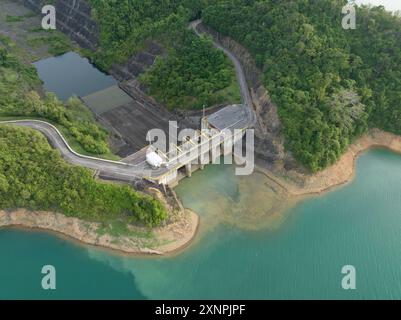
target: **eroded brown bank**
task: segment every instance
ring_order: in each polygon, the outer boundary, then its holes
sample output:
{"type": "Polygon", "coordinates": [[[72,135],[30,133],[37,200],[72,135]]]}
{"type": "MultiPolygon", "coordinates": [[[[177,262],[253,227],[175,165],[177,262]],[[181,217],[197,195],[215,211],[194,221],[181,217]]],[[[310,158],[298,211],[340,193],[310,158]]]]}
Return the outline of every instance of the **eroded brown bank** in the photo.
{"type": "Polygon", "coordinates": [[[401,153],[401,137],[378,129],[371,129],[369,132],[354,142],[335,164],[313,175],[301,175],[297,172],[296,179],[291,179],[295,174],[288,172],[285,174],[289,179],[282,179],[280,175],[274,174],[262,168],[258,168],[257,170],[264,173],[267,177],[273,180],[284,188],[293,196],[299,196],[320,194],[333,188],[349,182],[353,179],[355,172],[356,158],[362,153],[372,148],[384,148],[397,153],[401,153]],[[297,180],[297,183],[292,181],[297,180]]]}
{"type": "Polygon", "coordinates": [[[153,229],[151,237],[146,236],[146,230],[135,227],[129,227],[133,235],[123,235],[117,236],[107,233],[102,232],[102,225],[99,223],[83,221],[77,218],[70,217],[57,213],[38,211],[29,211],[22,209],[10,212],[6,211],[0,211],[0,227],[21,227],[33,229],[38,229],[50,231],[72,238],[86,244],[107,248],[125,253],[138,254],[152,254],[159,255],[172,253],[187,246],[194,237],[196,233],[198,224],[198,215],[188,210],[178,214],[175,221],[164,227],[153,229]]]}
{"type": "MultiPolygon", "coordinates": [[[[67,217],[63,214],[38,211],[33,212],[21,209],[10,212],[6,211],[0,211],[0,228],[13,226],[51,231],[74,239],[86,244],[103,247],[125,253],[136,254],[147,254],[166,255],[182,250],[187,247],[196,236],[199,225],[199,215],[189,210],[183,210],[170,217],[170,221],[167,225],[153,230],[151,236],[146,236],[146,229],[130,226],[130,235],[121,235],[117,236],[103,231],[101,223],[83,221],[77,218],[67,217]]],[[[401,137],[375,129],[374,129],[351,145],[347,151],[336,164],[314,175],[304,175],[302,183],[295,183],[289,182],[263,168],[257,168],[258,172],[263,174],[286,190],[291,197],[298,198],[304,195],[319,194],[332,188],[351,181],[355,173],[355,161],[359,154],[373,147],[382,147],[401,154],[401,137]]]]}

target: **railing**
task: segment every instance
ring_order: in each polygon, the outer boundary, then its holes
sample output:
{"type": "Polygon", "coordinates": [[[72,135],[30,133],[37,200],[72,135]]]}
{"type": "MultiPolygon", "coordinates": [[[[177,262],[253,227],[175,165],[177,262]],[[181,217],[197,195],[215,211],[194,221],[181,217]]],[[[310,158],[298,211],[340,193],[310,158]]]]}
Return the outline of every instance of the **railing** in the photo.
{"type": "Polygon", "coordinates": [[[130,165],[132,164],[125,163],[118,161],[111,160],[94,157],[80,154],[73,150],[68,143],[59,130],[53,125],[45,121],[31,119],[33,120],[16,120],[0,121],[0,124],[6,124],[27,123],[38,123],[49,127],[56,132],[59,137],[67,148],[69,152],[73,153],[76,156],[80,158],[85,159],[108,163],[127,166],[128,167],[135,167],[135,165],[130,165]]]}

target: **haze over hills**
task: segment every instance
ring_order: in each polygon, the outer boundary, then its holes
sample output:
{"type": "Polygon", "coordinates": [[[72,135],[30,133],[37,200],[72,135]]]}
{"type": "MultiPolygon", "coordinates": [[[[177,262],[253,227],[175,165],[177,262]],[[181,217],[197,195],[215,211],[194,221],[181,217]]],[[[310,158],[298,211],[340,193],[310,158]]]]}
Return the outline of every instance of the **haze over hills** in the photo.
{"type": "Polygon", "coordinates": [[[375,6],[383,5],[387,10],[394,11],[401,10],[401,1],[397,0],[356,0],[356,3],[359,4],[371,4],[375,6]]]}

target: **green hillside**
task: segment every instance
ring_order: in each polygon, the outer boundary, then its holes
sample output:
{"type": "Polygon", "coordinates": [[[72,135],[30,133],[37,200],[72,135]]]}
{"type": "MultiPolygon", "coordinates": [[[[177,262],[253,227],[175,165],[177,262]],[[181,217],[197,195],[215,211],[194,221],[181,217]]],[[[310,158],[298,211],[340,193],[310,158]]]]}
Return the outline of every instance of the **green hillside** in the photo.
{"type": "Polygon", "coordinates": [[[20,58],[18,49],[15,44],[10,39],[0,36],[0,118],[10,117],[39,118],[45,119],[57,125],[66,136],[71,143],[78,151],[90,154],[103,155],[111,155],[108,144],[108,133],[95,120],[92,114],[81,102],[78,98],[72,98],[64,105],[53,93],[48,93],[42,98],[38,92],[41,82],[33,65],[27,63],[20,58]]]}
{"type": "Polygon", "coordinates": [[[100,46],[93,58],[98,65],[106,70],[115,62],[123,63],[134,54],[142,49],[146,40],[151,39],[161,44],[168,53],[167,57],[158,60],[154,67],[147,71],[141,79],[142,83],[146,84],[149,89],[149,93],[170,109],[178,108],[183,109],[198,109],[205,105],[238,103],[240,99],[239,91],[236,81],[234,67],[223,53],[213,47],[209,40],[203,37],[199,38],[193,32],[188,30],[189,21],[200,15],[201,10],[214,1],[190,0],[152,0],[148,1],[136,0],[119,1],[109,0],[90,0],[94,16],[100,30],[100,46]]]}
{"type": "MultiPolygon", "coordinates": [[[[95,180],[90,170],[69,165],[62,159],[59,152],[52,149],[43,135],[31,129],[0,125],[0,209],[26,208],[33,210],[52,210],[87,220],[107,222],[112,220],[126,223],[138,223],[150,226],[158,225],[168,217],[166,211],[160,203],[152,198],[135,192],[131,187],[102,183],[95,180]]],[[[89,111],[76,99],[72,99],[65,105],[50,93],[43,98],[37,92],[40,82],[34,67],[21,61],[13,42],[3,36],[0,40],[0,119],[20,117],[27,118],[40,118],[55,123],[70,139],[74,145],[90,153],[108,153],[107,132],[98,125],[89,111]]]]}
{"type": "Polygon", "coordinates": [[[278,106],[279,116],[283,124],[287,146],[299,161],[314,172],[335,162],[353,140],[371,127],[377,127],[401,135],[401,19],[385,11],[383,7],[372,8],[362,7],[357,9],[357,30],[343,30],[341,23],[342,19],[341,10],[347,1],[339,0],[290,0],[286,1],[264,0],[257,1],[247,0],[230,0],[206,8],[203,13],[203,21],[220,32],[233,38],[249,49],[263,73],[263,81],[273,100],[278,106]]]}
{"type": "Polygon", "coordinates": [[[104,222],[119,221],[126,223],[140,223],[150,226],[156,226],[166,219],[167,215],[165,210],[159,202],[148,196],[140,195],[127,185],[116,185],[98,182],[93,179],[91,171],[86,169],[69,165],[61,157],[58,151],[52,149],[44,136],[35,130],[2,125],[0,131],[0,209],[26,208],[32,210],[49,210],[63,213],[70,216],[92,221],[104,222]]]}

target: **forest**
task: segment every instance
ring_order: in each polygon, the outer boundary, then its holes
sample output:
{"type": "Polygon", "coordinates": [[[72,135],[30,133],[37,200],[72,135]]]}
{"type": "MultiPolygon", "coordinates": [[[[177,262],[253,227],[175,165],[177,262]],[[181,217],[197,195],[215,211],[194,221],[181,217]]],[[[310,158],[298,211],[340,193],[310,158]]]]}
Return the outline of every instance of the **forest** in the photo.
{"type": "Polygon", "coordinates": [[[241,102],[233,66],[227,57],[221,52],[213,47],[212,43],[206,38],[196,36],[193,32],[188,30],[189,21],[200,15],[201,9],[214,1],[206,0],[152,0],[148,1],[136,0],[117,1],[111,0],[90,0],[93,9],[92,13],[100,29],[100,46],[92,57],[96,64],[106,70],[114,63],[123,63],[134,54],[141,50],[146,40],[151,39],[162,45],[168,53],[166,57],[159,57],[156,64],[139,79],[148,89],[148,93],[170,109],[178,108],[183,109],[199,109],[204,105],[208,106],[241,102]]]}
{"type": "MultiPolygon", "coordinates": [[[[187,0],[140,1],[90,0],[101,31],[101,46],[96,54],[101,64],[108,65],[113,61],[123,61],[140,49],[146,39],[157,39],[169,49],[168,59],[158,59],[154,67],[142,77],[143,83],[147,84],[150,93],[170,108],[181,106],[188,108],[197,108],[231,99],[216,99],[214,90],[226,87],[230,84],[229,76],[232,71],[206,39],[195,39],[186,33],[189,21],[201,17],[205,23],[221,33],[229,36],[241,43],[251,52],[257,65],[263,72],[263,81],[278,109],[286,142],[286,147],[300,163],[313,172],[320,170],[335,162],[353,141],[367,131],[369,127],[376,127],[401,135],[401,110],[399,103],[401,96],[401,19],[389,13],[382,7],[371,8],[363,6],[357,8],[357,30],[343,30],[342,25],[342,9],[347,0],[187,0]]],[[[231,100],[235,100],[237,95],[233,93],[231,100]]]]}
{"type": "Polygon", "coordinates": [[[235,73],[229,61],[226,57],[223,52],[214,49],[212,41],[206,37],[199,38],[191,31],[185,29],[179,43],[174,50],[170,50],[169,57],[166,59],[159,58],[153,67],[140,78],[141,82],[148,86],[150,94],[165,105],[170,109],[177,107],[181,109],[200,109],[203,105],[208,106],[233,102],[240,102],[239,90],[234,90],[235,94],[230,97],[225,96],[224,90],[232,85],[237,88],[236,78],[235,73]]]}
{"type": "Polygon", "coordinates": [[[140,224],[150,227],[160,225],[167,217],[166,210],[160,203],[149,196],[141,195],[136,192],[128,185],[120,185],[100,182],[93,179],[93,172],[84,168],[72,166],[64,161],[58,151],[52,149],[44,136],[40,133],[32,129],[1,125],[0,133],[0,209],[25,208],[31,210],[39,210],[59,212],[69,216],[91,221],[107,223],[113,221],[118,221],[129,224],[140,224]]]}
{"type": "Polygon", "coordinates": [[[111,153],[108,146],[108,135],[107,131],[97,124],[91,113],[81,102],[78,98],[73,97],[64,105],[53,93],[39,94],[40,90],[41,82],[33,65],[25,63],[19,56],[15,44],[8,37],[0,36],[0,117],[22,117],[43,118],[57,125],[66,136],[72,141],[72,145],[77,146],[79,150],[87,154],[104,155],[111,153]]]}
{"type": "MultiPolygon", "coordinates": [[[[137,193],[130,186],[104,183],[95,180],[90,170],[69,165],[62,159],[59,152],[52,149],[44,136],[34,130],[6,125],[0,125],[0,209],[26,208],[32,210],[50,210],[86,220],[102,222],[117,221],[140,224],[150,227],[160,225],[167,217],[167,212],[160,202],[148,196],[137,193]]],[[[43,119],[57,125],[74,145],[91,154],[101,154],[109,152],[107,141],[108,133],[95,122],[92,115],[77,98],[70,99],[65,105],[52,94],[40,94],[41,84],[35,69],[31,64],[26,63],[19,57],[14,43],[3,36],[0,40],[0,120],[18,117],[43,119]]]]}
{"type": "MultiPolygon", "coordinates": [[[[100,31],[100,45],[94,57],[95,61],[107,69],[113,62],[122,62],[141,49],[148,38],[164,44],[168,52],[167,58],[160,58],[141,79],[155,97],[170,108],[180,107],[193,108],[236,100],[239,95],[231,90],[229,98],[220,92],[232,86],[234,73],[226,59],[212,47],[208,39],[195,37],[188,29],[189,21],[201,17],[206,24],[238,41],[250,51],[257,65],[263,72],[263,81],[278,109],[286,142],[286,147],[300,163],[313,172],[320,170],[335,162],[354,140],[374,126],[401,135],[401,108],[399,104],[401,96],[401,19],[385,11],[383,7],[370,7],[362,6],[357,8],[357,29],[343,30],[341,24],[342,16],[341,11],[347,0],[157,0],[90,0],[100,31]]],[[[84,116],[79,101],[70,101],[66,108],[52,95],[40,96],[33,90],[39,81],[33,68],[18,62],[7,39],[0,40],[0,95],[0,116],[16,115],[47,118],[59,125],[85,152],[99,154],[107,152],[106,134],[88,114],[84,116]]]]}
{"type": "Polygon", "coordinates": [[[285,1],[269,0],[227,0],[209,6],[203,10],[202,15],[204,22],[221,33],[231,37],[247,47],[252,54],[257,65],[263,72],[263,82],[277,106],[288,150],[292,152],[298,161],[313,172],[317,171],[335,162],[353,141],[371,127],[375,127],[401,135],[401,107],[399,102],[401,98],[401,18],[385,11],[384,7],[358,7],[356,14],[357,28],[348,30],[342,28],[342,7],[348,2],[344,0],[289,0],[285,1]]]}

